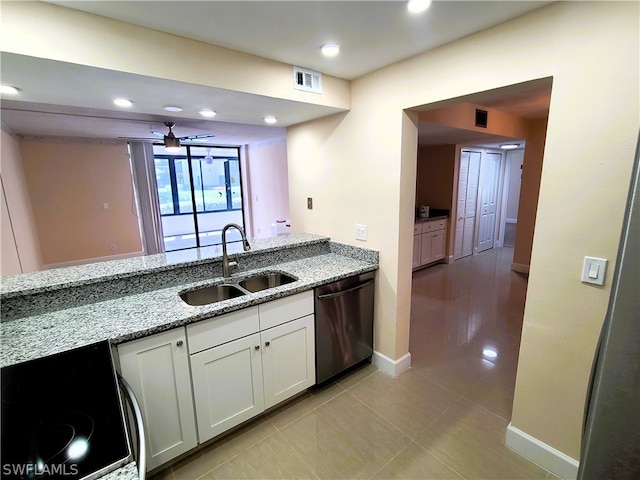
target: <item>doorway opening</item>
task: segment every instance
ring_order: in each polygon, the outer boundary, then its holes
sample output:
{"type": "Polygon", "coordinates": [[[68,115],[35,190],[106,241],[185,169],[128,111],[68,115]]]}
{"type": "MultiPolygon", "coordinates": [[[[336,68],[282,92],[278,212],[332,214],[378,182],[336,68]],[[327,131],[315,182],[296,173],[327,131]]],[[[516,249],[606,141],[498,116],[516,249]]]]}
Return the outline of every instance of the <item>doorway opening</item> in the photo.
{"type": "Polygon", "coordinates": [[[525,301],[528,266],[530,259],[552,79],[546,78],[411,109],[418,115],[418,145],[415,205],[447,212],[446,253],[444,261],[413,272],[410,335],[409,341],[413,367],[428,378],[493,411],[508,421],[510,417],[525,301]],[[475,112],[478,108],[488,113],[486,127],[475,126],[475,112]],[[516,145],[516,150],[509,152],[500,148],[504,144],[516,145]],[[511,244],[505,248],[505,239],[511,244]]]}

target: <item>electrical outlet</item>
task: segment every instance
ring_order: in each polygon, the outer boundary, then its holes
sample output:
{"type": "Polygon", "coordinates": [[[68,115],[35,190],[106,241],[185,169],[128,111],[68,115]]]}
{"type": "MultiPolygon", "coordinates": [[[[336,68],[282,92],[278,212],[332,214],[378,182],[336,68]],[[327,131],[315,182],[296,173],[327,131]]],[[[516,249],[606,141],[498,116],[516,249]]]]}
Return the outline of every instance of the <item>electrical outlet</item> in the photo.
{"type": "Polygon", "coordinates": [[[110,246],[110,250],[112,251],[116,251],[117,249],[117,245],[115,243],[111,243],[110,246]]]}
{"type": "Polygon", "coordinates": [[[107,202],[103,202],[103,209],[107,210],[108,208],[109,210],[109,203],[107,202]]]}
{"type": "Polygon", "coordinates": [[[365,225],[360,224],[356,224],[355,227],[356,228],[355,237],[358,240],[366,241],[367,239],[367,226],[365,225]]]}
{"type": "Polygon", "coordinates": [[[313,208],[313,199],[310,197],[308,197],[307,200],[307,208],[310,210],[314,209],[313,208]]]}

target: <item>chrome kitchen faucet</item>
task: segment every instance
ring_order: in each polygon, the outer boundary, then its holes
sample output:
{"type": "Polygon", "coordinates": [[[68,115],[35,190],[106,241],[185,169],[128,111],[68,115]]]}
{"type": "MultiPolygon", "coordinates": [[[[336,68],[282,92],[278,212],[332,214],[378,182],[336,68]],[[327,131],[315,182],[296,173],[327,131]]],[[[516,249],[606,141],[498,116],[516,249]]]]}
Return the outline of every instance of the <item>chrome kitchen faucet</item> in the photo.
{"type": "Polygon", "coordinates": [[[229,228],[236,228],[240,232],[242,239],[243,247],[244,251],[249,251],[251,247],[247,239],[243,228],[238,225],[234,223],[229,223],[223,228],[222,233],[223,262],[223,277],[228,278],[231,276],[230,271],[232,267],[238,267],[238,261],[229,261],[227,250],[226,233],[229,228]]]}

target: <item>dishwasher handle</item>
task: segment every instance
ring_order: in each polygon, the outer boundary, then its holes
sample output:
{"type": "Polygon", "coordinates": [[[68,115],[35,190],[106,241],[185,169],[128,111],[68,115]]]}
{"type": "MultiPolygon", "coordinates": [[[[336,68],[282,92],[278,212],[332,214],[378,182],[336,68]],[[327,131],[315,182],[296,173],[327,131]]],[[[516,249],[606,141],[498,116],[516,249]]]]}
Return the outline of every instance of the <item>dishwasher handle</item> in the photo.
{"type": "Polygon", "coordinates": [[[374,279],[368,281],[354,287],[334,293],[319,295],[317,297],[318,300],[324,300],[339,297],[348,294],[352,292],[363,288],[369,285],[374,283],[374,279]]]}
{"type": "Polygon", "coordinates": [[[126,380],[118,373],[118,380],[121,387],[125,394],[126,399],[133,412],[136,422],[138,450],[138,458],[137,460],[139,480],[146,480],[146,443],[141,410],[136,397],[132,389],[126,380]]]}

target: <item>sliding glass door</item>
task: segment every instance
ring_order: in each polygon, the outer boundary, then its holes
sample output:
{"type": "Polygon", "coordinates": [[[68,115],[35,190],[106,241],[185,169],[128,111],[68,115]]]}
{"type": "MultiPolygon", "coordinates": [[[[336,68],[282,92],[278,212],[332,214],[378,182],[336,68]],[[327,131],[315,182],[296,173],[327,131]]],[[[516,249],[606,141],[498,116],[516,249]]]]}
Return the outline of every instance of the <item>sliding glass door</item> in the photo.
{"type": "MultiPolygon", "coordinates": [[[[178,153],[167,153],[164,146],[158,145],[154,147],[155,168],[164,236],[165,251],[220,244],[222,227],[230,222],[244,226],[240,161],[238,147],[213,147],[183,146],[178,153]]],[[[238,232],[233,229],[228,232],[227,241],[240,240],[238,232]]]]}

